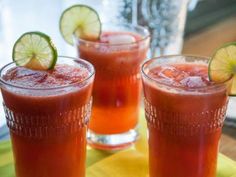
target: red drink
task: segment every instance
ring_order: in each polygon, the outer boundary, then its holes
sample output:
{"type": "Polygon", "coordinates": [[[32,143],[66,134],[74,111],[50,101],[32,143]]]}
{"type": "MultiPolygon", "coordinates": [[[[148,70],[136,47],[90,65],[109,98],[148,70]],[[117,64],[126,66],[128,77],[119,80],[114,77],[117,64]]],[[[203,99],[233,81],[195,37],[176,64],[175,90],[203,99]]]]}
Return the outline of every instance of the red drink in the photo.
{"type": "Polygon", "coordinates": [[[53,70],[45,71],[41,71],[31,70],[26,68],[13,66],[15,64],[6,65],[1,71],[2,92],[4,103],[4,107],[8,125],[10,129],[11,137],[15,162],[16,177],[81,177],[85,176],[86,140],[86,129],[91,109],[91,95],[94,72],[92,66],[88,63],[82,60],[77,61],[66,58],[60,58],[59,62],[53,70]]]}
{"type": "Polygon", "coordinates": [[[208,76],[207,59],[194,57],[182,56],[167,56],[146,62],[143,67],[143,80],[145,99],[145,109],[149,132],[149,149],[150,177],[216,177],[216,172],[218,145],[228,100],[227,91],[227,83],[219,84],[214,84],[208,80],[208,76]]]}
{"type": "Polygon", "coordinates": [[[138,121],[141,85],[139,72],[141,63],[145,59],[149,44],[149,39],[148,32],[140,27],[136,27],[130,28],[133,26],[126,25],[125,27],[117,26],[113,29],[108,29],[108,31],[102,33],[99,41],[90,41],[78,40],[78,50],[79,56],[86,59],[94,65],[96,72],[93,94],[93,107],[91,120],[89,124],[90,134],[89,141],[94,147],[104,149],[119,149],[134,141],[137,135],[134,130],[137,125],[138,121]],[[118,142],[118,139],[123,140],[118,142]]]}

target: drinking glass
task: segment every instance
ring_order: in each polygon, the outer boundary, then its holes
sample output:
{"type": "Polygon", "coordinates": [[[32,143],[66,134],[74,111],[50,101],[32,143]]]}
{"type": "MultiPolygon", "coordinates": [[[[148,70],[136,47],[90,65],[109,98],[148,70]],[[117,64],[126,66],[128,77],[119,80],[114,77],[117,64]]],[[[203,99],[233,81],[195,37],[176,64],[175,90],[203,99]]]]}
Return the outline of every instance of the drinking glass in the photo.
{"type": "Polygon", "coordinates": [[[184,31],[187,12],[188,4],[190,0],[139,0],[137,6],[137,23],[143,26],[147,26],[152,36],[151,43],[151,55],[152,57],[161,55],[180,54],[182,49],[183,41],[183,37],[184,31]]]}
{"type": "Polygon", "coordinates": [[[59,57],[57,63],[70,65],[81,68],[82,67],[86,68],[89,72],[85,79],[65,86],[60,86],[40,88],[35,88],[16,85],[4,80],[5,75],[7,71],[17,67],[15,63],[10,63],[4,66],[0,71],[0,76],[1,90],[3,98],[3,104],[8,127],[9,126],[15,164],[16,177],[41,177],[45,176],[58,177],[85,177],[86,135],[87,125],[90,117],[91,109],[91,95],[94,76],[94,70],[91,64],[83,60],[64,57],[59,57]]]}
{"type": "Polygon", "coordinates": [[[138,123],[141,90],[140,69],[140,65],[146,57],[146,55],[149,45],[149,33],[145,28],[128,24],[102,24],[102,32],[122,33],[131,33],[140,35],[140,39],[134,42],[128,42],[117,44],[113,44],[96,41],[91,41],[80,39],[75,37],[76,45],[79,57],[86,59],[94,65],[96,72],[93,93],[93,102],[92,115],[89,127],[89,134],[88,141],[90,145],[96,148],[110,150],[115,150],[124,148],[132,144],[136,139],[138,135],[136,128],[138,123]]]}
{"type": "Polygon", "coordinates": [[[159,66],[166,66],[166,69],[159,70],[157,74],[167,75],[172,68],[167,68],[172,64],[192,64],[191,72],[202,72],[193,66],[204,63],[207,64],[209,60],[208,58],[193,56],[179,56],[164,56],[150,60],[144,63],[142,67],[142,77],[144,89],[145,107],[145,113],[147,121],[149,133],[149,155],[150,177],[216,177],[217,158],[219,141],[223,124],[225,117],[228,100],[227,92],[232,80],[219,84],[213,84],[206,86],[197,86],[200,81],[193,74],[189,80],[189,84],[195,84],[196,86],[189,88],[174,85],[172,79],[180,79],[184,73],[180,73],[174,72],[173,78],[167,78],[164,83],[160,78],[155,78],[148,73],[159,66]]]}

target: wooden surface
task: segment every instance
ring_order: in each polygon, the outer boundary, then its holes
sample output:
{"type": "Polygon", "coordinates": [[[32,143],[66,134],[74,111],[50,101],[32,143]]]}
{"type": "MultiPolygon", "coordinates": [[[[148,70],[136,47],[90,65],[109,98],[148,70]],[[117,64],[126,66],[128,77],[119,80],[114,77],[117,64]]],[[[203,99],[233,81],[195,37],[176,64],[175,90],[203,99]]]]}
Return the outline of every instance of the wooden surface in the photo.
{"type": "MultiPolygon", "coordinates": [[[[206,56],[211,56],[215,49],[227,42],[229,42],[236,41],[236,15],[235,17],[231,17],[225,20],[202,31],[187,38],[184,43],[183,54],[192,54],[206,56]]],[[[223,133],[220,144],[220,152],[221,152],[234,160],[236,160],[236,128],[235,128],[224,126],[223,131],[223,133]]]]}

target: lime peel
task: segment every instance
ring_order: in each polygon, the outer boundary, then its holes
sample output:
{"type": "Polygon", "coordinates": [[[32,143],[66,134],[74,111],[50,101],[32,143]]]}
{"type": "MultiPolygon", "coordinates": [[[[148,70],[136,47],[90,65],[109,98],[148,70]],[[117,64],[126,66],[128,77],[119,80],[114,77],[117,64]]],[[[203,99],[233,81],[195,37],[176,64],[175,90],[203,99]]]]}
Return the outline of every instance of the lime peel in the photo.
{"type": "Polygon", "coordinates": [[[23,66],[31,69],[40,70],[45,70],[54,68],[55,65],[57,60],[57,52],[56,48],[51,39],[49,36],[41,32],[35,31],[31,32],[24,33],[16,42],[15,42],[12,53],[12,57],[14,62],[19,66],[23,66]]]}
{"type": "Polygon", "coordinates": [[[209,63],[209,70],[208,68],[209,74],[208,72],[210,80],[217,83],[221,83],[226,81],[232,78],[232,84],[229,93],[230,96],[236,96],[236,43],[229,43],[224,45],[218,49],[216,51],[212,57],[209,63]]]}
{"type": "Polygon", "coordinates": [[[78,5],[74,5],[66,9],[62,14],[60,18],[60,31],[65,41],[72,45],[73,45],[73,35],[74,35],[79,38],[87,40],[97,40],[100,38],[101,30],[101,21],[97,12],[92,8],[88,6],[79,4],[78,5]]]}

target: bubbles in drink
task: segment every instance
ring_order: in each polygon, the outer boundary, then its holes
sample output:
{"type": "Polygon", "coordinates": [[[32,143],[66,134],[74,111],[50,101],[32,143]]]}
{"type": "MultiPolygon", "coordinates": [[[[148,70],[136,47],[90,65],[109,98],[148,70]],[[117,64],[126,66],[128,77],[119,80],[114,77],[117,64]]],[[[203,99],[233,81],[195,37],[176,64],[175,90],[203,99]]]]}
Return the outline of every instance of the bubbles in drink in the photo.
{"type": "Polygon", "coordinates": [[[7,82],[11,84],[25,87],[44,88],[48,88],[58,86],[64,86],[75,83],[78,83],[83,80],[89,75],[89,71],[86,68],[82,67],[76,67],[64,64],[57,64],[53,70],[42,71],[38,70],[33,70],[23,67],[15,67],[7,71],[7,72],[3,77],[3,79],[7,82]]]}

